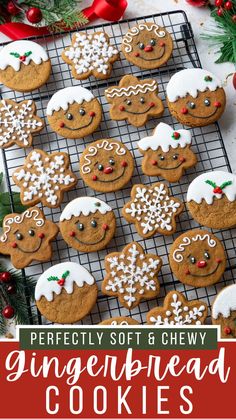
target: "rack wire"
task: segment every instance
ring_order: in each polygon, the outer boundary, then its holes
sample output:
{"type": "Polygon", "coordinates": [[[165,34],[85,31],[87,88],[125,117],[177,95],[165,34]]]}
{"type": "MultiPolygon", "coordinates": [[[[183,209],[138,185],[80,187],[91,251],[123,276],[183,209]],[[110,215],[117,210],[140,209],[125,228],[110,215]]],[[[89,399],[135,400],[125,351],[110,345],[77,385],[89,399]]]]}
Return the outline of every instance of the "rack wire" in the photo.
{"type": "MultiPolygon", "coordinates": [[[[52,74],[47,84],[32,93],[19,93],[2,86],[1,95],[4,99],[9,98],[19,101],[31,98],[36,102],[39,116],[45,119],[46,127],[39,135],[34,137],[33,147],[42,149],[48,152],[63,151],[70,155],[72,171],[79,177],[75,189],[66,193],[61,207],[54,209],[44,208],[45,215],[55,222],[59,221],[60,214],[67,203],[76,197],[85,195],[98,197],[109,203],[115,211],[117,226],[115,237],[103,251],[86,254],[69,248],[60,235],[53,244],[53,258],[50,262],[42,264],[36,262],[22,271],[23,275],[30,275],[36,278],[51,265],[69,260],[81,264],[93,274],[97,282],[99,289],[104,275],[104,259],[107,254],[114,251],[121,251],[124,246],[134,240],[140,243],[147,252],[157,253],[164,261],[160,276],[161,290],[158,298],[142,302],[130,312],[120,305],[117,298],[104,296],[100,291],[96,305],[90,314],[80,324],[97,324],[101,321],[114,316],[131,316],[143,324],[146,320],[146,313],[157,304],[161,305],[167,292],[174,289],[181,291],[189,300],[200,299],[206,302],[209,308],[215,296],[220,289],[234,281],[236,265],[235,261],[236,229],[213,231],[223,243],[227,254],[227,268],[223,277],[216,285],[205,288],[195,288],[183,285],[173,276],[168,263],[169,248],[175,238],[184,231],[200,226],[191,217],[190,213],[185,209],[178,220],[176,233],[172,236],[157,235],[145,241],[137,234],[134,225],[128,224],[121,214],[122,207],[130,198],[131,186],[137,183],[151,184],[159,180],[143,175],[141,168],[141,157],[136,144],[142,138],[150,134],[159,121],[164,121],[177,129],[181,127],[169,113],[165,98],[166,85],[173,74],[185,68],[201,67],[200,61],[194,40],[192,29],[185,13],[181,10],[134,19],[124,20],[117,23],[91,26],[81,30],[89,33],[102,30],[107,32],[111,39],[111,44],[120,49],[121,41],[128,29],[141,22],[154,22],[167,28],[174,40],[173,55],[166,65],[156,70],[141,70],[127,61],[121,53],[120,60],[114,63],[112,75],[108,80],[98,80],[92,77],[83,81],[78,81],[72,78],[70,69],[60,57],[64,48],[70,45],[73,32],[34,38],[34,40],[46,48],[52,62],[52,74]],[[135,157],[135,171],[130,183],[119,192],[105,194],[97,193],[86,186],[79,175],[79,158],[85,147],[94,140],[103,138],[116,138],[124,143],[135,157]],[[46,120],[46,106],[51,96],[58,90],[65,87],[79,84],[90,89],[101,102],[103,109],[103,118],[100,128],[90,136],[79,140],[70,140],[62,138],[52,131],[46,120]],[[116,85],[124,74],[132,74],[142,79],[150,77],[157,79],[159,90],[159,94],[165,105],[165,112],[161,119],[152,118],[144,127],[138,129],[130,125],[125,121],[111,121],[109,114],[109,106],[104,96],[104,91],[108,86],[116,85]]],[[[191,129],[193,140],[193,151],[197,154],[198,160],[197,166],[187,171],[186,175],[177,183],[169,184],[171,194],[185,202],[188,185],[198,175],[208,170],[231,170],[218,124],[191,129]]],[[[16,168],[22,165],[30,150],[15,146],[3,151],[3,160],[7,177],[7,184],[11,196],[12,210],[14,211],[12,192],[17,190],[12,180],[12,174],[16,168]]],[[[47,323],[36,310],[35,305],[30,304],[27,292],[27,283],[25,279],[25,292],[28,304],[29,324],[47,323]]]]}

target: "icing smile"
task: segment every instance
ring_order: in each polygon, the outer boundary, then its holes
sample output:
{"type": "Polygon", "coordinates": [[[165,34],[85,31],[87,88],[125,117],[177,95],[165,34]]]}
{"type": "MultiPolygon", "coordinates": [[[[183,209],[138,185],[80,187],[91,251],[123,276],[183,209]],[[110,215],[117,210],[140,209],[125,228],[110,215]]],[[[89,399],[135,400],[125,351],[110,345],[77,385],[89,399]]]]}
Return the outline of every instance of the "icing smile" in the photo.
{"type": "Polygon", "coordinates": [[[184,163],[182,162],[181,162],[176,166],[166,168],[162,167],[158,164],[156,165],[159,169],[164,170],[173,170],[178,168],[184,163]]]}
{"type": "Polygon", "coordinates": [[[206,116],[201,116],[195,115],[191,113],[188,111],[188,115],[195,118],[206,119],[211,117],[215,115],[218,109],[218,107],[216,107],[216,109],[210,114],[206,116]]]}
{"type": "Polygon", "coordinates": [[[152,102],[149,106],[149,108],[142,112],[133,112],[128,110],[123,107],[122,106],[122,110],[120,107],[120,110],[125,111],[130,114],[139,115],[140,115],[144,114],[148,112],[154,107],[155,107],[155,104],[153,103],[152,102]]]}
{"type": "Polygon", "coordinates": [[[99,243],[104,240],[104,239],[106,235],[106,231],[104,231],[103,235],[100,239],[95,242],[86,242],[79,239],[75,236],[73,238],[80,243],[86,245],[95,245],[99,243]]]}
{"type": "Polygon", "coordinates": [[[136,57],[139,58],[145,61],[154,61],[160,59],[164,56],[165,52],[165,46],[163,46],[163,50],[159,56],[152,58],[146,58],[142,56],[142,58],[140,55],[136,57]]]}
{"type": "Polygon", "coordinates": [[[119,179],[124,175],[125,171],[126,168],[124,166],[122,173],[118,176],[117,177],[112,179],[110,178],[106,180],[97,179],[97,176],[96,179],[97,180],[100,182],[105,183],[109,182],[113,182],[119,179]]]}
{"type": "Polygon", "coordinates": [[[202,275],[198,274],[194,274],[189,271],[188,271],[187,275],[188,274],[194,277],[206,277],[214,274],[217,270],[219,266],[219,263],[221,262],[219,262],[216,267],[212,272],[205,274],[202,275]]]}
{"type": "Polygon", "coordinates": [[[60,128],[65,128],[69,130],[74,131],[82,129],[87,127],[92,123],[94,116],[91,116],[89,122],[86,124],[82,126],[74,128],[69,127],[63,123],[60,124],[60,128]]]}
{"type": "Polygon", "coordinates": [[[34,249],[28,250],[23,249],[21,246],[19,246],[18,242],[17,244],[17,248],[24,253],[33,253],[37,252],[40,248],[42,243],[42,238],[40,238],[39,244],[34,249]]]}

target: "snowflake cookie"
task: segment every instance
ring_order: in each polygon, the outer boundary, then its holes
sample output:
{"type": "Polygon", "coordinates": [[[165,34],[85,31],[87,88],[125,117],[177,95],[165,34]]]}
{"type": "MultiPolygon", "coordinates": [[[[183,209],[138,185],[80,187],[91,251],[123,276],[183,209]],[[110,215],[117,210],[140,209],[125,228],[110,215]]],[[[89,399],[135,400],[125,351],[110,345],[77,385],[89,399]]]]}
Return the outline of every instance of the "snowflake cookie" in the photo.
{"type": "Polygon", "coordinates": [[[176,229],[176,224],[175,217],[183,211],[184,205],[180,200],[170,196],[168,188],[165,184],[160,182],[161,183],[156,183],[150,186],[146,186],[142,184],[134,185],[131,192],[131,200],[122,208],[122,214],[127,221],[135,224],[137,231],[142,237],[147,238],[152,236],[158,232],[159,234],[169,235],[174,233],[176,229]]]}
{"type": "Polygon", "coordinates": [[[204,323],[207,316],[207,306],[204,302],[196,300],[189,301],[179,292],[174,290],[174,291],[169,292],[165,298],[163,307],[157,307],[151,310],[147,314],[147,324],[157,326],[176,325],[180,326],[199,325],[204,323]]]}
{"type": "Polygon", "coordinates": [[[35,149],[29,153],[25,161],[24,165],[20,167],[14,172],[12,177],[16,185],[21,188],[20,195],[22,204],[33,205],[40,202],[47,207],[54,208],[59,206],[63,197],[64,192],[73,188],[77,182],[75,175],[68,169],[69,165],[69,157],[67,153],[60,152],[56,152],[49,154],[39,149],[35,149]]]}
{"type": "Polygon", "coordinates": [[[25,100],[18,103],[9,99],[5,100],[0,100],[0,148],[7,148],[16,143],[19,147],[25,148],[31,146],[33,138],[32,139],[33,134],[37,133],[43,129],[44,125],[43,120],[36,115],[36,107],[35,103],[31,100],[25,100]]]}
{"type": "Polygon", "coordinates": [[[122,252],[115,252],[107,255],[105,259],[105,267],[107,274],[102,284],[102,292],[107,295],[113,296],[117,296],[121,304],[125,307],[130,310],[137,306],[142,299],[150,299],[156,297],[159,293],[160,287],[157,275],[161,268],[162,264],[161,258],[153,254],[145,254],[143,248],[137,242],[132,242],[123,249],[122,252]]]}
{"type": "Polygon", "coordinates": [[[119,58],[118,50],[109,44],[109,36],[104,32],[96,32],[92,34],[82,33],[75,33],[72,38],[72,45],[66,48],[62,53],[63,60],[68,64],[72,66],[72,73],[73,77],[79,80],[87,79],[91,75],[99,79],[106,79],[109,77],[112,70],[112,63],[119,58]]]}

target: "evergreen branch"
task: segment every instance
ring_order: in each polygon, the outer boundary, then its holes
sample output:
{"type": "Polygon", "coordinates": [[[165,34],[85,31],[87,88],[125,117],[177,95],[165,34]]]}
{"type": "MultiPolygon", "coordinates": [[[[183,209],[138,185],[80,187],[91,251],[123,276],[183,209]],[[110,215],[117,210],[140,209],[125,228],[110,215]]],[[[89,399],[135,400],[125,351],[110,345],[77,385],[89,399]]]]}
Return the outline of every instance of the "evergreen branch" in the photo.
{"type": "Polygon", "coordinates": [[[54,276],[50,276],[49,278],[46,279],[50,282],[51,281],[58,281],[59,280],[58,277],[54,276]]]}
{"type": "Polygon", "coordinates": [[[216,183],[210,180],[206,180],[205,183],[208,184],[214,188],[216,188],[217,184],[216,186],[216,183]]]}
{"type": "Polygon", "coordinates": [[[65,279],[69,276],[70,272],[68,271],[67,271],[63,273],[62,278],[65,279]]]}

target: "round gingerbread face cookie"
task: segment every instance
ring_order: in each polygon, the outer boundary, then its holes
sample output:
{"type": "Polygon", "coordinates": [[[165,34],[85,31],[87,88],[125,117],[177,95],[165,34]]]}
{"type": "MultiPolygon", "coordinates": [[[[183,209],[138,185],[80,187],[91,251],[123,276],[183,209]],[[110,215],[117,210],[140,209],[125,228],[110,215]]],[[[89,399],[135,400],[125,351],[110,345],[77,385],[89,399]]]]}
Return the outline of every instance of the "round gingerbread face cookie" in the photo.
{"type": "Polygon", "coordinates": [[[47,115],[49,123],[53,130],[65,138],[76,139],[89,135],[96,130],[100,123],[101,122],[102,112],[101,106],[99,102],[89,90],[79,86],[73,86],[61,90],[55,93],[50,100],[47,107],[47,115]]]}
{"type": "Polygon", "coordinates": [[[115,232],[116,224],[115,216],[112,208],[103,201],[93,197],[79,197],[70,202],[64,209],[61,215],[59,226],[61,234],[70,247],[82,252],[91,252],[100,250],[106,247],[112,238],[115,232]]]}
{"type": "Polygon", "coordinates": [[[0,54],[0,82],[12,89],[22,92],[30,92],[40,87],[46,83],[50,75],[51,69],[51,63],[47,53],[38,43],[24,40],[20,40],[8,44],[1,49],[0,54]]]}
{"type": "Polygon", "coordinates": [[[153,69],[158,68],[167,62],[171,55],[173,48],[173,44],[171,36],[165,28],[161,27],[154,23],[146,22],[148,23],[141,23],[137,26],[130,29],[123,39],[121,49],[127,60],[139,67],[145,69],[153,69]]]}
{"type": "Polygon", "coordinates": [[[42,315],[48,320],[56,323],[65,324],[75,323],[83,318],[89,313],[96,302],[97,296],[97,286],[93,277],[84,267],[76,263],[70,262],[66,262],[52,266],[48,269],[39,277],[35,290],[35,298],[37,306],[42,315]]]}
{"type": "Polygon", "coordinates": [[[94,190],[104,192],[110,192],[119,190],[127,183],[128,183],[132,175],[134,168],[133,158],[129,150],[119,141],[111,139],[104,139],[93,142],[85,149],[80,159],[80,174],[86,184],[94,190]]]}
{"type": "Polygon", "coordinates": [[[185,232],[175,240],[170,249],[169,262],[174,275],[183,283],[195,287],[203,287],[211,285],[220,280],[226,268],[226,257],[223,246],[216,236],[205,230],[196,229],[185,232]]]}
{"type": "Polygon", "coordinates": [[[141,324],[139,322],[134,319],[130,317],[120,316],[122,317],[113,317],[109,319],[107,319],[99,323],[99,325],[122,326],[137,325],[141,324]]]}
{"type": "Polygon", "coordinates": [[[212,323],[215,325],[220,325],[221,331],[221,337],[225,339],[226,338],[236,338],[236,284],[232,284],[224,288],[219,292],[214,301],[212,307],[212,323]]]}
{"type": "Polygon", "coordinates": [[[204,126],[211,124],[218,120],[224,111],[225,107],[226,99],[225,93],[220,80],[213,74],[206,70],[198,68],[194,68],[192,69],[184,69],[172,76],[167,86],[167,104],[172,115],[182,124],[193,127],[204,126]]]}
{"type": "Polygon", "coordinates": [[[145,79],[141,80],[134,76],[130,75],[125,75],[120,81],[118,86],[109,87],[105,92],[107,100],[111,105],[110,111],[110,115],[113,120],[128,120],[129,123],[137,127],[143,126],[150,117],[161,117],[164,111],[164,107],[161,99],[157,96],[158,90],[157,82],[153,79],[145,79]]]}
{"type": "Polygon", "coordinates": [[[139,150],[144,156],[142,163],[142,169],[144,173],[149,176],[161,176],[170,182],[177,182],[181,177],[186,169],[195,165],[197,161],[196,156],[190,149],[191,143],[191,135],[190,131],[184,130],[174,130],[168,125],[164,123],[160,123],[155,129],[152,135],[141,139],[138,143],[139,150]]]}
{"type": "Polygon", "coordinates": [[[187,194],[187,206],[193,217],[199,224],[212,228],[220,229],[223,228],[230,228],[236,226],[236,176],[232,173],[220,171],[211,171],[203,174],[194,179],[189,186],[187,194]]]}

